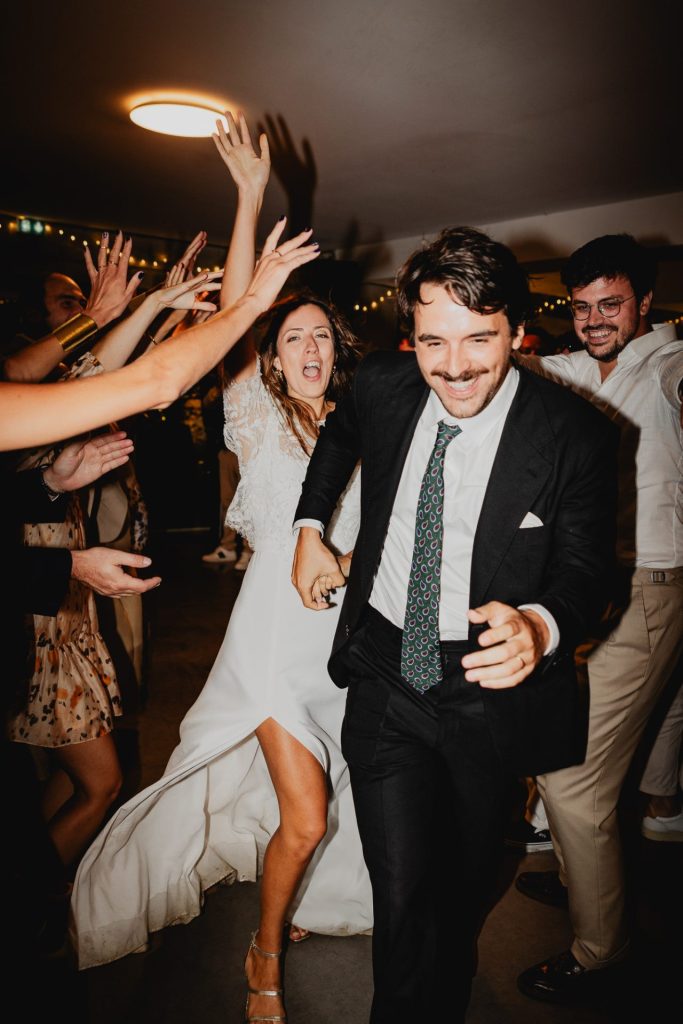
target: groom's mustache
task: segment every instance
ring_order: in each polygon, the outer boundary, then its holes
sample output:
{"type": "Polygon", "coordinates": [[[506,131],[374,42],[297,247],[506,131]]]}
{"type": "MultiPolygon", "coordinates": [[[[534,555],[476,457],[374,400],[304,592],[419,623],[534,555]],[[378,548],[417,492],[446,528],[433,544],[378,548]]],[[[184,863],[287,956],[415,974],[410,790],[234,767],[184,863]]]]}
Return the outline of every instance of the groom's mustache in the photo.
{"type": "Polygon", "coordinates": [[[466,383],[486,374],[490,371],[486,369],[465,371],[457,376],[452,375],[446,371],[434,370],[432,376],[441,378],[450,383],[466,383]]]}

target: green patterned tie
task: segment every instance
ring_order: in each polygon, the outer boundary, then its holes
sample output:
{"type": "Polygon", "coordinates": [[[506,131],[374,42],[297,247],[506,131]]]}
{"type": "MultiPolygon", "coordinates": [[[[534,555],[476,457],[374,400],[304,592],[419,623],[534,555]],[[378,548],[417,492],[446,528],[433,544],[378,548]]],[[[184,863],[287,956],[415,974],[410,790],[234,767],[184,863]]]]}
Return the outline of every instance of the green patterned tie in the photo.
{"type": "Polygon", "coordinates": [[[439,638],[439,613],[441,568],[443,537],[444,471],[445,454],[449,444],[461,431],[460,427],[439,421],[437,437],[421,483],[416,515],[415,539],[409,581],[401,651],[401,672],[403,679],[416,690],[423,693],[443,680],[439,638]]]}

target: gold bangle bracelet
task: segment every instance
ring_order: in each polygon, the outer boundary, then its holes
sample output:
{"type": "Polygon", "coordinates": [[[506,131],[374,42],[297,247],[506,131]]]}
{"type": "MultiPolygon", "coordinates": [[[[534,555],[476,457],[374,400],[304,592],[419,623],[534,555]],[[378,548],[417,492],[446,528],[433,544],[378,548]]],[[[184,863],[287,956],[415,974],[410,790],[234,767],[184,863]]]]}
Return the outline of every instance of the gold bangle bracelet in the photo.
{"type": "Polygon", "coordinates": [[[86,314],[80,312],[51,333],[56,337],[65,355],[70,353],[98,331],[98,325],[86,314]]]}

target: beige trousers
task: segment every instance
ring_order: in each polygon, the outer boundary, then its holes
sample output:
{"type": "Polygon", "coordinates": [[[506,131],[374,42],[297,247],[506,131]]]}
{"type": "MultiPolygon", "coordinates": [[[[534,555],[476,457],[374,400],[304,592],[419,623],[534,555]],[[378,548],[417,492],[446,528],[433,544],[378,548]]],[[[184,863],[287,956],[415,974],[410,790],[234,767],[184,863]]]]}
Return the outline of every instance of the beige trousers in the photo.
{"type": "Polygon", "coordinates": [[[639,787],[642,792],[653,796],[676,797],[680,788],[683,790],[683,763],[681,756],[683,749],[683,683],[679,678],[677,691],[662,722],[653,745],[641,779],[639,787]]]}
{"type": "Polygon", "coordinates": [[[588,969],[601,968],[622,959],[629,943],[624,901],[624,875],[617,812],[617,806],[623,782],[649,716],[672,673],[683,646],[683,567],[660,572],[640,568],[634,571],[628,604],[615,630],[589,652],[587,659],[590,700],[588,747],[584,763],[537,778],[547,813],[555,851],[560,864],[560,880],[568,886],[570,916],[575,938],[571,950],[578,961],[588,969]]]}

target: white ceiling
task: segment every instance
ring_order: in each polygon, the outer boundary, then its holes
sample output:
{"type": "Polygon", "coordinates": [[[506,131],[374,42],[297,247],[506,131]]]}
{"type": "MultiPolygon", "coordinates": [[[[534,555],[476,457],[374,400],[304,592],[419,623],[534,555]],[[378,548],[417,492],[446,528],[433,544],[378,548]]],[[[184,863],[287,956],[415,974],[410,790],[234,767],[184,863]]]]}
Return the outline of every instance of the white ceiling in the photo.
{"type": "MultiPolygon", "coordinates": [[[[127,119],[129,98],[162,90],[198,93],[244,109],[253,126],[266,115],[284,118],[299,151],[307,137],[318,167],[313,222],[322,247],[338,247],[350,234],[360,242],[428,234],[448,223],[484,223],[680,190],[683,178],[680,88],[681,4],[664,0],[578,0],[568,3],[534,0],[366,0],[250,0],[141,0],[22,2],[5,11],[2,71],[5,83],[2,209],[185,239],[204,227],[216,243],[226,240],[234,193],[211,141],[179,139],[148,133],[127,119]]],[[[268,194],[263,221],[272,222],[288,205],[277,181],[268,194]]]]}

